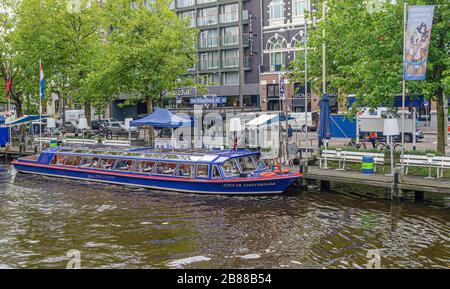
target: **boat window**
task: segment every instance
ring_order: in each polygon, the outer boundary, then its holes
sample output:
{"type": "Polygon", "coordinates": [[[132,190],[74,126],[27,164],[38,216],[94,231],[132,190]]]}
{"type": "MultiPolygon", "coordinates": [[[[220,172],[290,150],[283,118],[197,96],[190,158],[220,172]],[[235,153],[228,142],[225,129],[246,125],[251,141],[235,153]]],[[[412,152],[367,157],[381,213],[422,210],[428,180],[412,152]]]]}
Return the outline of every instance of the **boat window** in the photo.
{"type": "Polygon", "coordinates": [[[209,165],[205,164],[198,164],[197,167],[197,177],[202,178],[208,178],[209,176],[209,165]]]}
{"type": "Polygon", "coordinates": [[[115,170],[125,171],[129,171],[132,170],[133,165],[133,161],[131,160],[122,160],[122,159],[117,161],[115,166],[115,170]]]}
{"type": "Polygon", "coordinates": [[[238,167],[235,161],[235,159],[229,159],[222,164],[222,168],[225,175],[227,177],[238,175],[240,172],[238,167]]]}
{"type": "Polygon", "coordinates": [[[101,169],[112,169],[113,166],[116,160],[114,159],[101,159],[99,163],[99,166],[97,166],[101,169]]]}
{"type": "Polygon", "coordinates": [[[80,167],[85,168],[95,168],[97,167],[99,162],[99,158],[95,157],[86,157],[82,159],[80,167]]]}
{"type": "Polygon", "coordinates": [[[217,165],[214,165],[212,171],[212,178],[215,179],[220,179],[221,177],[219,169],[217,165]]]}
{"type": "Polygon", "coordinates": [[[263,170],[267,168],[265,163],[264,160],[258,160],[257,163],[257,169],[259,170],[263,170]]]}
{"type": "Polygon", "coordinates": [[[65,164],[67,166],[79,166],[81,161],[81,157],[79,156],[69,156],[68,155],[67,160],[65,164]]]}
{"type": "Polygon", "coordinates": [[[243,156],[245,157],[240,157],[239,156],[238,161],[243,173],[251,172],[255,170],[255,165],[251,156],[243,156]]]}
{"type": "Polygon", "coordinates": [[[173,175],[177,166],[177,163],[171,162],[159,162],[157,165],[156,170],[156,174],[165,175],[173,175]]]}
{"type": "Polygon", "coordinates": [[[53,165],[57,165],[60,166],[64,165],[65,162],[67,158],[65,155],[55,154],[55,155],[52,160],[51,164],[53,165]]]}
{"type": "Polygon", "coordinates": [[[190,178],[194,177],[195,167],[193,164],[180,164],[180,165],[177,170],[176,170],[174,175],[177,176],[186,177],[190,178]]]}
{"type": "Polygon", "coordinates": [[[136,161],[134,164],[133,170],[140,173],[151,173],[151,172],[155,166],[155,162],[151,161],[136,161]]]}

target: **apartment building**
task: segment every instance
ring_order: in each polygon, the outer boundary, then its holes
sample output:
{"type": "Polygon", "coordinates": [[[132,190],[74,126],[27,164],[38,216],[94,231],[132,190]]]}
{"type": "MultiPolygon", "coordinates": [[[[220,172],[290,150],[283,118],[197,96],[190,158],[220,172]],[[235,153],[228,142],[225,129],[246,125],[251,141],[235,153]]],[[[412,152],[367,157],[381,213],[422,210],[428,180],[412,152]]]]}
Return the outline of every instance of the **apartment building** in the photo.
{"type": "MultiPolygon", "coordinates": [[[[215,106],[240,108],[245,107],[259,109],[260,102],[259,72],[261,61],[261,49],[259,32],[261,31],[260,0],[174,0],[175,9],[180,17],[190,18],[192,27],[199,29],[197,49],[198,49],[198,63],[188,72],[198,77],[199,81],[207,85],[207,95],[215,95],[223,101],[215,106]]],[[[187,107],[192,106],[192,99],[203,95],[198,95],[195,89],[187,89],[179,107],[187,107]]]]}
{"type": "MultiPolygon", "coordinates": [[[[262,10],[262,19],[263,23],[261,36],[262,48],[262,61],[260,81],[261,107],[262,111],[271,111],[284,110],[284,103],[280,101],[280,81],[284,76],[284,71],[295,58],[297,53],[303,53],[304,46],[305,24],[305,10],[310,11],[310,0],[261,0],[262,10]]],[[[305,111],[305,107],[304,82],[298,83],[294,83],[285,77],[285,96],[287,103],[288,111],[297,112],[301,112],[305,111]]],[[[308,86],[308,93],[309,97],[308,106],[308,111],[317,109],[319,105],[319,101],[317,95],[311,95],[311,90],[308,86]]]]}

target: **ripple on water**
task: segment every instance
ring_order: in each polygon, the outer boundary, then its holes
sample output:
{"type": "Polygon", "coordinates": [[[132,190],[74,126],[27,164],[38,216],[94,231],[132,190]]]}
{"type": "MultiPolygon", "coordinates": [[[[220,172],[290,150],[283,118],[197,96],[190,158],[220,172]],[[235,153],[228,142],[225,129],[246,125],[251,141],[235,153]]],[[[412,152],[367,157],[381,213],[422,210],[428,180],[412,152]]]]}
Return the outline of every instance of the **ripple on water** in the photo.
{"type": "Polygon", "coordinates": [[[367,250],[379,249],[382,256],[382,267],[388,268],[409,267],[440,268],[447,267],[450,259],[450,222],[449,205],[433,206],[404,203],[397,205],[383,201],[333,193],[308,193],[284,196],[244,197],[187,195],[72,181],[59,180],[17,174],[7,165],[0,168],[0,181],[8,185],[0,187],[0,267],[40,267],[45,268],[65,266],[68,259],[65,253],[72,248],[81,251],[82,265],[91,268],[151,268],[174,267],[205,268],[245,268],[251,266],[262,268],[286,267],[345,268],[358,268],[367,266],[367,250]]]}
{"type": "Polygon", "coordinates": [[[171,267],[176,268],[180,268],[186,265],[188,265],[197,262],[201,262],[210,261],[211,259],[211,258],[203,256],[193,256],[195,257],[191,257],[175,260],[174,260],[168,263],[168,266],[171,267]]]}

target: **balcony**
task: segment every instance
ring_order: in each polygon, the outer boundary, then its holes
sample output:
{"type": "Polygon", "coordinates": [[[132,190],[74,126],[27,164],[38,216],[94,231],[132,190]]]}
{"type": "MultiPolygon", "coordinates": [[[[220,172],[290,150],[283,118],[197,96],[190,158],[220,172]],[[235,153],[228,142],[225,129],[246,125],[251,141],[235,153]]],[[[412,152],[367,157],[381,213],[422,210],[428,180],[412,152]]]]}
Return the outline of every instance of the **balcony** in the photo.
{"type": "Polygon", "coordinates": [[[202,60],[200,61],[200,65],[199,69],[202,70],[206,70],[217,69],[221,66],[219,65],[220,61],[217,59],[215,60],[202,60]]]}
{"type": "Polygon", "coordinates": [[[228,13],[220,14],[220,23],[226,23],[237,22],[238,20],[238,12],[232,12],[228,13]]]}
{"type": "Polygon", "coordinates": [[[227,35],[224,35],[222,41],[222,45],[225,46],[229,46],[238,45],[239,43],[239,38],[238,34],[231,34],[227,35]]]}
{"type": "Polygon", "coordinates": [[[251,69],[252,67],[251,57],[247,56],[248,57],[244,57],[243,60],[243,65],[244,69],[251,69]]]}
{"type": "Polygon", "coordinates": [[[195,0],[177,0],[176,3],[176,7],[178,8],[182,8],[189,7],[195,5],[195,0]]]}
{"type": "Polygon", "coordinates": [[[206,48],[211,48],[218,47],[219,43],[219,38],[217,37],[208,37],[206,38],[200,38],[199,43],[199,48],[203,49],[206,48]]]}
{"type": "Polygon", "coordinates": [[[197,25],[200,26],[209,26],[218,24],[217,17],[217,15],[210,15],[212,16],[198,17],[197,20],[197,25]]]}
{"type": "Polygon", "coordinates": [[[238,57],[236,58],[224,58],[222,62],[222,67],[225,68],[232,68],[239,67],[239,59],[238,57]]]}
{"type": "Polygon", "coordinates": [[[212,3],[217,2],[217,0],[197,0],[197,3],[198,5],[212,3]]]}
{"type": "Polygon", "coordinates": [[[281,65],[265,65],[261,67],[261,73],[276,72],[280,72],[285,70],[286,66],[283,64],[279,64],[281,65]]]}

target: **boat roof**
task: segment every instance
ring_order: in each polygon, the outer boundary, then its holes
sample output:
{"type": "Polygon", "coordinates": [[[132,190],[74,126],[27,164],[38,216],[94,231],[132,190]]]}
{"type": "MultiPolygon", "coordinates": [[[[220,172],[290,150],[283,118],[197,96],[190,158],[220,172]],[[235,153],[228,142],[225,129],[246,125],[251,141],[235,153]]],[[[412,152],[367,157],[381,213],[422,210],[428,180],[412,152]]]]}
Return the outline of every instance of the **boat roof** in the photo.
{"type": "Polygon", "coordinates": [[[111,148],[101,148],[71,147],[59,147],[57,148],[51,148],[44,151],[41,153],[48,153],[52,154],[56,153],[61,154],[87,156],[92,156],[110,158],[137,159],[154,160],[158,160],[192,162],[197,162],[220,163],[225,161],[230,158],[260,154],[257,152],[246,150],[223,150],[211,151],[171,150],[163,151],[146,148],[124,150],[111,148]]]}

